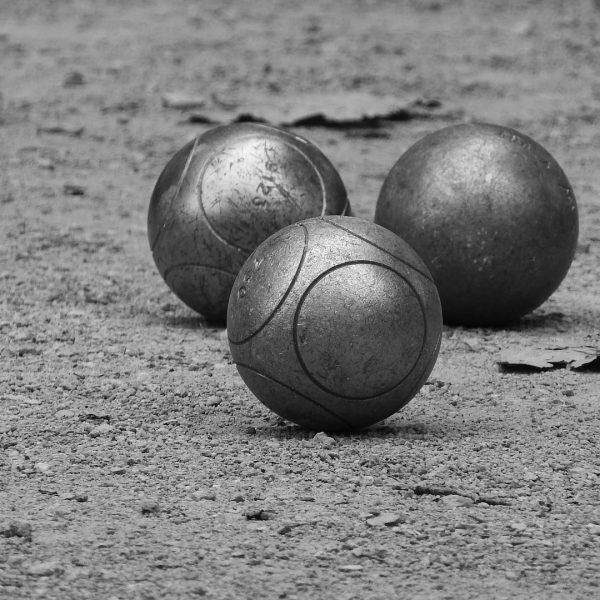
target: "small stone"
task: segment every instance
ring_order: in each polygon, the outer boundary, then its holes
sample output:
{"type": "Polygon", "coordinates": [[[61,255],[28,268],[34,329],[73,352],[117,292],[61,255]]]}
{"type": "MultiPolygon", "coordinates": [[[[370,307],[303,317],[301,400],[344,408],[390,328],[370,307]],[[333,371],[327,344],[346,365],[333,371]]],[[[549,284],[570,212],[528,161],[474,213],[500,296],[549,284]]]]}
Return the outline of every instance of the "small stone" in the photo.
{"type": "Polygon", "coordinates": [[[363,566],[361,565],[341,565],[339,568],[340,571],[345,572],[350,572],[348,573],[355,572],[359,572],[363,570],[363,566]]]}
{"type": "Polygon", "coordinates": [[[49,158],[45,157],[39,157],[36,161],[38,167],[49,170],[53,170],[55,169],[55,165],[53,161],[49,158]]]}
{"type": "Polygon", "coordinates": [[[55,415],[58,419],[70,419],[74,417],[75,416],[75,412],[71,410],[67,409],[61,409],[56,412],[55,415]]]}
{"type": "Polygon", "coordinates": [[[269,520],[273,518],[273,514],[271,511],[265,510],[261,508],[251,508],[243,512],[243,514],[247,520],[261,520],[259,521],[269,520]]]}
{"type": "Polygon", "coordinates": [[[367,519],[366,523],[371,527],[379,527],[386,526],[391,527],[406,520],[400,515],[395,513],[388,512],[384,512],[374,517],[367,519]]]}
{"type": "Polygon", "coordinates": [[[108,434],[112,432],[114,427],[107,423],[103,423],[93,428],[89,431],[89,437],[96,438],[108,434]]]}
{"type": "Polygon", "coordinates": [[[207,593],[206,589],[203,587],[198,585],[189,590],[189,592],[193,595],[202,597],[206,595],[207,593]]]}
{"type": "Polygon", "coordinates": [[[248,426],[245,430],[246,434],[251,435],[255,435],[257,432],[256,428],[252,426],[248,426]]]}
{"type": "Polygon", "coordinates": [[[600,524],[592,523],[591,523],[587,525],[587,526],[589,533],[593,535],[597,535],[600,536],[600,524]]]}
{"type": "Polygon", "coordinates": [[[82,196],[86,194],[86,190],[85,186],[76,184],[66,183],[63,187],[63,194],[70,196],[82,196]]]}
{"type": "Polygon", "coordinates": [[[172,108],[182,110],[188,110],[201,107],[205,104],[205,99],[201,96],[192,95],[181,92],[174,91],[165,93],[162,98],[162,105],[167,108],[172,108]]]}
{"type": "Polygon", "coordinates": [[[111,467],[110,473],[113,475],[121,475],[126,473],[126,468],[124,467],[113,467],[112,469],[111,467]]]}
{"type": "Polygon", "coordinates": [[[441,501],[446,507],[451,508],[468,507],[473,505],[474,503],[473,499],[468,497],[455,494],[450,494],[441,497],[441,501]]]}
{"type": "Polygon", "coordinates": [[[245,500],[245,498],[241,495],[238,494],[232,498],[232,501],[238,503],[243,503],[245,500]]]}
{"type": "Polygon", "coordinates": [[[0,532],[4,537],[19,537],[31,541],[32,537],[32,532],[33,530],[31,524],[25,521],[11,521],[7,526],[2,528],[0,532]]]}
{"type": "Polygon", "coordinates": [[[85,81],[83,74],[77,71],[72,71],[66,75],[63,81],[63,87],[70,87],[84,85],[85,81]]]}
{"type": "Polygon", "coordinates": [[[43,561],[45,562],[34,563],[28,566],[26,570],[27,574],[33,576],[42,577],[60,574],[64,571],[57,561],[43,561]]]}
{"type": "Polygon", "coordinates": [[[217,406],[222,403],[222,399],[217,396],[212,396],[208,397],[206,401],[206,406],[217,406]]]}
{"type": "Polygon", "coordinates": [[[161,509],[159,503],[153,500],[147,500],[141,503],[140,510],[142,515],[155,515],[159,514],[161,509]]]}
{"type": "Polygon", "coordinates": [[[526,530],[527,530],[527,526],[525,523],[521,522],[514,522],[509,525],[510,529],[511,529],[516,532],[522,532],[526,530]]]}
{"type": "Polygon", "coordinates": [[[191,498],[196,501],[205,500],[213,501],[216,500],[216,495],[214,491],[208,490],[197,490],[191,493],[191,498]]]}
{"type": "Polygon", "coordinates": [[[50,464],[43,462],[39,462],[35,464],[35,469],[39,472],[43,474],[48,474],[51,472],[51,468],[50,464]]]}
{"type": "Polygon", "coordinates": [[[319,432],[313,436],[312,440],[314,443],[326,448],[331,447],[336,443],[335,439],[329,436],[323,432],[319,432]]]}
{"type": "Polygon", "coordinates": [[[80,492],[68,492],[70,493],[60,494],[60,498],[63,500],[80,502],[84,502],[88,501],[88,495],[84,493],[80,492]]]}
{"type": "Polygon", "coordinates": [[[281,535],[286,535],[292,531],[293,530],[293,526],[288,524],[281,526],[277,531],[277,533],[281,535]]]}

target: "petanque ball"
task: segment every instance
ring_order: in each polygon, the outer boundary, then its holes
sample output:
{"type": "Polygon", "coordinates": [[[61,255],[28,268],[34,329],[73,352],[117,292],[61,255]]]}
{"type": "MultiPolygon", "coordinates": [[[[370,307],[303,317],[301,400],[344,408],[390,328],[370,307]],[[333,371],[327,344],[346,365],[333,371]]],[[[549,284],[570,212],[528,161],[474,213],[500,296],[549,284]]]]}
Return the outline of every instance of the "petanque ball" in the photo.
{"type": "Polygon", "coordinates": [[[151,198],[148,215],[148,236],[153,258],[161,275],[171,290],[190,308],[211,319],[225,319],[228,297],[236,275],[247,257],[262,241],[284,226],[309,217],[350,212],[345,188],[339,175],[331,163],[317,147],[304,138],[275,127],[248,123],[240,123],[215,128],[198,137],[179,150],[168,163],[158,178],[151,198]]]}
{"type": "Polygon", "coordinates": [[[230,296],[227,324],[231,355],[243,380],[258,399],[275,413],[305,428],[328,431],[350,430],[365,427],[382,420],[399,410],[417,393],[434,366],[440,347],[442,320],[439,298],[429,271],[415,252],[395,234],[366,220],[350,217],[331,217],[307,219],[286,227],[269,238],[252,253],[237,276],[230,296]]]}
{"type": "Polygon", "coordinates": [[[402,237],[417,251],[429,268],[438,287],[445,323],[470,326],[502,325],[515,321],[544,302],[557,288],[567,273],[575,253],[578,235],[578,216],[575,196],[566,175],[552,156],[533,139],[510,128],[488,124],[465,124],[445,128],[428,135],[407,150],[393,167],[384,182],[376,205],[375,222],[390,229],[402,237]]]}

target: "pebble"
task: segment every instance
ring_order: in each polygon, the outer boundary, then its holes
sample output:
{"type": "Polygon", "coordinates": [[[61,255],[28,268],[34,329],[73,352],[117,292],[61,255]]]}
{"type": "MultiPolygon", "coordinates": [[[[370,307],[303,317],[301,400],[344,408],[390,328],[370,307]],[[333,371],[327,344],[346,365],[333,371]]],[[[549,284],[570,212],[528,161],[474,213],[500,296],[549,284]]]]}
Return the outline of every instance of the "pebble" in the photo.
{"type": "Polygon", "coordinates": [[[146,500],[142,502],[140,508],[140,512],[144,515],[155,515],[159,513],[161,509],[159,503],[153,500],[146,500]]]}
{"type": "Polygon", "coordinates": [[[36,161],[37,165],[41,168],[50,170],[54,170],[55,166],[54,162],[50,159],[45,157],[39,157],[36,161]]]}
{"type": "Polygon", "coordinates": [[[23,521],[11,521],[5,526],[0,528],[0,533],[5,537],[19,537],[28,540],[32,540],[32,533],[33,529],[30,523],[23,521]]]}
{"type": "Polygon", "coordinates": [[[251,508],[243,512],[243,514],[247,520],[261,520],[259,521],[269,520],[273,518],[274,514],[270,511],[259,508],[251,508]]]}
{"type": "Polygon", "coordinates": [[[24,399],[24,403],[29,405],[32,406],[37,406],[41,404],[41,400],[32,397],[28,397],[24,399]]]}
{"type": "Polygon", "coordinates": [[[201,107],[205,104],[205,98],[198,95],[191,95],[183,92],[175,91],[167,92],[162,96],[162,105],[167,108],[172,108],[182,110],[188,110],[201,107]]]}
{"type": "Polygon", "coordinates": [[[208,397],[206,401],[206,406],[217,406],[221,404],[222,403],[222,399],[217,396],[212,396],[208,397]]]}
{"type": "Polygon", "coordinates": [[[35,469],[39,472],[43,474],[47,474],[51,473],[51,468],[50,464],[43,462],[39,462],[35,464],[35,469]]]}
{"type": "Polygon", "coordinates": [[[86,194],[86,187],[82,185],[70,183],[65,183],[63,186],[63,194],[70,196],[82,196],[86,194]]]}
{"type": "Polygon", "coordinates": [[[107,423],[103,423],[93,428],[89,431],[89,436],[92,438],[96,438],[113,432],[114,427],[107,423]]]}
{"type": "Polygon", "coordinates": [[[43,562],[35,563],[29,565],[26,570],[27,574],[29,575],[38,577],[49,576],[57,574],[61,574],[63,570],[58,561],[47,561],[43,562]]]}
{"type": "Polygon", "coordinates": [[[384,512],[374,517],[367,519],[366,524],[372,527],[379,527],[386,526],[390,527],[402,522],[405,521],[405,518],[398,514],[389,512],[384,512]]]}
{"type": "Polygon", "coordinates": [[[60,494],[60,498],[64,500],[73,500],[77,502],[88,502],[88,494],[81,492],[68,492],[70,493],[60,494]]]}
{"type": "Polygon", "coordinates": [[[191,493],[191,498],[196,501],[205,500],[213,501],[216,500],[216,495],[214,491],[206,490],[197,490],[191,493]]]}
{"type": "Polygon", "coordinates": [[[63,81],[63,87],[70,87],[82,85],[86,82],[85,81],[83,74],[77,71],[72,71],[66,75],[63,81]]]}
{"type": "Polygon", "coordinates": [[[67,409],[61,409],[55,413],[56,418],[61,419],[70,419],[74,417],[75,416],[75,412],[71,410],[67,409]]]}
{"type": "Polygon", "coordinates": [[[600,524],[592,523],[591,523],[587,525],[587,526],[589,533],[593,535],[597,535],[600,536],[600,524]]]}
{"type": "Polygon", "coordinates": [[[336,443],[335,439],[329,436],[323,432],[319,432],[313,436],[312,440],[314,443],[326,448],[331,447],[336,443]]]}
{"type": "Polygon", "coordinates": [[[474,500],[468,497],[455,494],[449,494],[441,497],[441,501],[446,507],[450,508],[469,507],[474,504],[474,500]]]}
{"type": "Polygon", "coordinates": [[[339,568],[340,571],[345,572],[358,572],[363,570],[363,566],[361,565],[341,565],[339,568]]]}
{"type": "Polygon", "coordinates": [[[525,523],[521,522],[514,522],[509,525],[510,529],[511,529],[516,532],[522,532],[526,530],[527,529],[527,525],[525,523]]]}

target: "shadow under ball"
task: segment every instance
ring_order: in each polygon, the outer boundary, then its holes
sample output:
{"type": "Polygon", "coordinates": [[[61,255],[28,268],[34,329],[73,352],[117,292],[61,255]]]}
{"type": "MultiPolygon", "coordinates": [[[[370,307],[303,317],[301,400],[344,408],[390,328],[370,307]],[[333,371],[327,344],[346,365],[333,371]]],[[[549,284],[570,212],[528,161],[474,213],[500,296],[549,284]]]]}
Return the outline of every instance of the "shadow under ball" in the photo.
{"type": "Polygon", "coordinates": [[[575,197],[569,181],[555,159],[534,140],[510,128],[487,124],[467,124],[444,128],[425,137],[406,151],[392,168],[381,189],[376,208],[375,222],[397,233],[417,251],[429,268],[438,287],[445,323],[471,326],[500,325],[515,321],[544,302],[557,288],[569,269],[576,249],[578,234],[578,215],[575,197]]]}
{"type": "Polygon", "coordinates": [[[168,163],[158,178],[151,198],[148,215],[148,237],[154,260],[161,275],[171,290],[190,308],[211,319],[225,319],[228,298],[236,275],[247,257],[262,241],[284,226],[309,217],[350,212],[345,188],[337,171],[320,150],[306,139],[275,127],[246,123],[241,123],[214,128],[181,148],[168,163]]]}
{"type": "Polygon", "coordinates": [[[394,233],[361,218],[332,217],[309,219],[282,229],[259,246],[242,267],[232,289],[227,318],[228,336],[232,357],[243,380],[262,403],[282,417],[312,430],[338,431],[362,428],[382,420],[399,410],[417,393],[434,366],[440,348],[442,320],[439,298],[429,271],[414,251],[394,233]]]}

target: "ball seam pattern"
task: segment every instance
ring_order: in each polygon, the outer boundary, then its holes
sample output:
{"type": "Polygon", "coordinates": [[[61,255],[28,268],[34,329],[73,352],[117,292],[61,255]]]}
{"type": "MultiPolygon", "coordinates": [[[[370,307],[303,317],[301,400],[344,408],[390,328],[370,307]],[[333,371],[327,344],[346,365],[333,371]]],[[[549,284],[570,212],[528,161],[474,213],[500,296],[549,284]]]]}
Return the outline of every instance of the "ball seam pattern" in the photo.
{"type": "Polygon", "coordinates": [[[377,248],[378,249],[404,264],[421,275],[429,281],[433,283],[432,277],[428,274],[415,266],[409,262],[394,254],[388,250],[368,239],[334,222],[327,220],[325,222],[332,226],[342,230],[377,248]]]}
{"type": "Polygon", "coordinates": [[[181,188],[189,170],[195,151],[198,146],[200,137],[196,136],[193,146],[186,160],[186,163],[177,183],[176,190],[172,196],[167,209],[167,217],[161,225],[151,246],[151,252],[153,252],[163,232],[174,217],[173,215],[174,211],[171,210],[172,204],[179,195],[181,188]]]}
{"type": "Polygon", "coordinates": [[[289,390],[307,400],[329,414],[333,416],[338,420],[346,425],[349,429],[353,427],[348,421],[333,411],[312,398],[269,375],[263,373],[257,369],[243,363],[235,362],[236,366],[247,369],[289,390]]]}
{"type": "Polygon", "coordinates": [[[233,341],[228,334],[228,339],[231,344],[236,345],[244,344],[259,333],[269,324],[286,300],[299,277],[300,272],[303,266],[308,249],[308,229],[302,224],[300,224],[304,234],[304,245],[301,258],[295,273],[287,289],[281,299],[273,309],[265,321],[252,333],[239,341],[233,341]]]}
{"type": "Polygon", "coordinates": [[[298,302],[294,316],[293,327],[293,332],[294,350],[300,365],[308,378],[321,390],[335,397],[351,401],[364,401],[376,398],[389,393],[402,384],[407,378],[411,376],[416,367],[423,352],[428,336],[428,331],[426,313],[422,299],[410,281],[405,277],[393,268],[375,261],[363,260],[356,260],[338,264],[322,272],[319,276],[314,279],[304,292],[298,302]],[[298,322],[301,309],[305,300],[313,288],[326,276],[330,273],[340,268],[358,264],[369,264],[385,268],[394,273],[404,281],[412,290],[419,304],[421,311],[423,326],[423,339],[416,359],[407,374],[399,381],[395,383],[389,388],[371,395],[358,397],[339,394],[333,392],[320,383],[312,374],[307,367],[301,355],[298,340],[298,322]]]}

